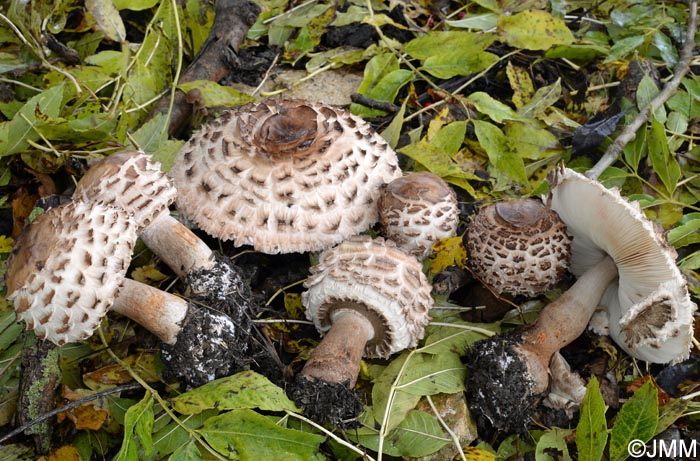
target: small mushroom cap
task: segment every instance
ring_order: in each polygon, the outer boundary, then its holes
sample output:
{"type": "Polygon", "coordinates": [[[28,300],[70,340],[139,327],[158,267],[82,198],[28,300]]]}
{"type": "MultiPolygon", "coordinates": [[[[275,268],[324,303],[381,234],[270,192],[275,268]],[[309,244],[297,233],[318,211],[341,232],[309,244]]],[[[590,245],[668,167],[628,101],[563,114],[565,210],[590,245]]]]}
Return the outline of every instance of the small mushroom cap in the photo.
{"type": "Polygon", "coordinates": [[[9,299],[13,301],[18,318],[25,321],[29,329],[34,329],[37,337],[49,340],[58,345],[81,340],[91,336],[112,304],[128,268],[136,236],[135,225],[131,217],[123,210],[98,204],[89,204],[75,200],[59,207],[50,209],[40,216],[20,235],[8,260],[6,278],[9,299]]]}
{"type": "Polygon", "coordinates": [[[160,170],[160,164],[152,160],[149,155],[138,151],[122,151],[110,155],[94,163],[78,183],[73,195],[75,199],[87,202],[95,202],[119,207],[125,210],[133,216],[137,226],[138,233],[162,215],[168,213],[168,207],[175,200],[176,192],[171,180],[160,170]]]}
{"type": "Polygon", "coordinates": [[[396,154],[388,145],[366,122],[344,110],[321,104],[294,100],[266,100],[261,103],[246,105],[227,112],[194,135],[181,150],[170,173],[178,190],[177,205],[184,214],[206,232],[223,240],[233,240],[235,245],[253,245],[256,250],[268,253],[284,253],[322,250],[365,230],[377,220],[376,201],[382,184],[387,183],[401,175],[396,154]]]}
{"type": "Polygon", "coordinates": [[[472,220],[467,231],[467,245],[470,267],[479,278],[498,292],[516,295],[536,296],[542,294],[562,280],[569,264],[571,239],[567,233],[566,227],[555,211],[548,208],[539,199],[525,198],[502,202],[482,207],[472,220]]]}
{"type": "Polygon", "coordinates": [[[396,242],[401,249],[421,259],[429,254],[434,243],[441,239],[455,236],[459,222],[459,212],[456,196],[451,187],[440,177],[430,172],[424,171],[411,173],[396,179],[384,187],[378,200],[379,220],[386,237],[396,242]]]}
{"type": "Polygon", "coordinates": [[[693,314],[698,307],[690,299],[686,281],[675,264],[676,254],[654,224],[644,214],[637,203],[630,203],[616,190],[607,189],[603,185],[569,169],[562,169],[557,172],[551,191],[551,207],[558,212],[573,237],[571,270],[577,277],[608,255],[615,260],[620,278],[608,286],[599,305],[607,309],[609,334],[627,353],[636,358],[655,363],[678,362],[688,357],[692,336],[693,314]]]}
{"type": "Polygon", "coordinates": [[[393,353],[415,345],[424,336],[424,329],[429,321],[429,311],[433,305],[430,285],[421,270],[421,264],[412,256],[398,249],[393,242],[378,238],[373,240],[367,235],[353,237],[321,253],[319,263],[311,268],[311,274],[304,286],[308,289],[302,295],[307,317],[311,320],[322,334],[330,329],[332,312],[337,308],[342,308],[343,304],[362,305],[366,308],[365,314],[374,325],[375,334],[366,346],[365,355],[369,357],[386,357],[393,353]]]}

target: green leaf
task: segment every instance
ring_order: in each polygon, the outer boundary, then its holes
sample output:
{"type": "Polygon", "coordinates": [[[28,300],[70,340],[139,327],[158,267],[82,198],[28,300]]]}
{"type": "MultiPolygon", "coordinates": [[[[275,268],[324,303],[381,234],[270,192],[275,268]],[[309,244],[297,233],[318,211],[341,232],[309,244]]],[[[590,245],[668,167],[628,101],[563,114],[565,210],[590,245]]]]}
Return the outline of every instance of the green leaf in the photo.
{"type": "Polygon", "coordinates": [[[576,430],[576,444],[579,461],[597,461],[603,458],[603,454],[607,441],[607,422],[605,416],[606,406],[601,393],[597,379],[594,375],[589,382],[586,389],[586,393],[580,408],[580,415],[578,424],[576,430]]]}
{"type": "Polygon", "coordinates": [[[569,435],[574,431],[571,430],[563,429],[556,427],[544,432],[537,442],[535,449],[535,460],[538,461],[571,461],[571,459],[565,439],[569,435]],[[551,452],[556,452],[555,457],[549,456],[551,452]]]}
{"type": "MultiPolygon", "coordinates": [[[[641,80],[638,86],[636,94],[637,106],[640,111],[649,104],[652,99],[657,96],[660,91],[653,79],[649,75],[645,75],[641,80]]],[[[666,112],[665,108],[662,104],[654,113],[654,117],[658,119],[661,123],[666,123],[666,112]]]]}
{"type": "Polygon", "coordinates": [[[667,403],[663,405],[659,408],[659,417],[655,435],[657,435],[664,431],[670,426],[683,416],[689,405],[689,401],[682,398],[675,399],[672,399],[667,403]]]}
{"type": "Polygon", "coordinates": [[[320,444],[324,441],[325,437],[314,434],[286,428],[276,424],[269,418],[248,409],[237,409],[209,419],[199,432],[214,449],[223,455],[243,461],[275,460],[294,461],[308,461],[316,459],[320,444]]]}
{"type": "MultiPolygon", "coordinates": [[[[384,53],[373,57],[367,64],[364,71],[363,80],[358,88],[358,93],[362,94],[371,98],[382,101],[393,102],[401,88],[411,80],[413,74],[409,71],[404,69],[399,69],[398,59],[392,54],[384,53]]],[[[351,112],[356,115],[363,117],[371,117],[383,115],[384,111],[368,108],[359,104],[353,103],[350,107],[351,112]]]]}
{"type": "Polygon", "coordinates": [[[632,53],[645,42],[645,35],[638,35],[625,38],[618,41],[612,46],[607,57],[604,62],[607,63],[620,59],[632,53]]]}
{"type": "MultiPolygon", "coordinates": [[[[190,430],[200,428],[206,420],[220,413],[216,410],[206,410],[201,413],[181,418],[181,422],[171,421],[167,422],[164,426],[156,429],[153,437],[154,441],[154,447],[153,454],[154,458],[159,459],[171,454],[183,448],[191,438],[190,430]]],[[[162,416],[159,421],[163,418],[162,416]]]]}
{"type": "Polygon", "coordinates": [[[221,85],[216,82],[208,80],[198,80],[189,82],[182,83],[177,86],[180,90],[186,93],[192,90],[198,90],[201,94],[205,107],[232,107],[242,105],[254,101],[254,97],[246,93],[241,92],[230,87],[221,85]]]}
{"type": "Polygon", "coordinates": [[[547,130],[541,127],[536,123],[527,123],[515,121],[506,121],[504,128],[504,132],[512,149],[516,152],[518,156],[524,159],[535,160],[539,160],[559,154],[563,150],[557,137],[547,130]]]}
{"type": "Polygon", "coordinates": [[[646,124],[638,130],[635,138],[632,142],[627,144],[624,149],[623,152],[625,160],[635,173],[637,172],[641,158],[647,153],[647,145],[648,129],[646,124]]]}
{"type": "Polygon", "coordinates": [[[63,101],[64,85],[58,85],[47,89],[28,100],[10,121],[0,124],[0,157],[14,154],[25,150],[29,145],[29,141],[36,141],[41,138],[34,128],[48,120],[58,117],[63,101]]]}
{"type": "Polygon", "coordinates": [[[126,39],[126,32],[124,24],[117,9],[111,0],[86,0],[85,5],[86,9],[96,22],[97,29],[103,32],[107,38],[113,41],[121,43],[126,39]]]}
{"type": "Polygon", "coordinates": [[[406,100],[402,105],[400,110],[396,113],[391,122],[381,133],[381,135],[387,142],[391,147],[395,149],[399,142],[400,136],[402,131],[406,106],[406,100]]]}
{"type": "Polygon", "coordinates": [[[496,38],[495,34],[484,34],[472,32],[460,31],[433,31],[412,40],[405,45],[404,51],[414,58],[423,61],[432,57],[467,52],[476,53],[484,50],[493,43],[496,38]]]}
{"type": "Polygon", "coordinates": [[[289,410],[295,412],[299,410],[292,401],[288,399],[283,390],[269,381],[266,377],[252,371],[244,371],[234,375],[218,379],[210,382],[176,397],[172,400],[173,408],[183,414],[195,414],[207,409],[215,408],[221,410],[248,408],[256,408],[269,411],[280,411],[289,410]]]}
{"type": "Polygon", "coordinates": [[[463,390],[466,371],[462,365],[458,354],[448,353],[437,355],[418,353],[404,353],[389,364],[375,382],[372,392],[373,410],[376,421],[386,425],[386,431],[396,428],[398,424],[417,403],[420,396],[441,393],[455,393],[463,390]]]}
{"type": "Polygon", "coordinates": [[[555,83],[538,89],[529,101],[524,105],[518,109],[517,113],[524,118],[535,118],[542,114],[557,102],[561,96],[561,79],[557,79],[555,83]]]}
{"type": "Polygon", "coordinates": [[[476,92],[469,95],[467,99],[479,112],[487,116],[492,120],[498,123],[502,123],[504,119],[516,120],[520,118],[516,112],[510,107],[495,99],[485,92],[476,92]]]}
{"type": "Polygon", "coordinates": [[[466,132],[466,121],[457,121],[442,126],[433,136],[430,140],[430,144],[434,146],[443,152],[451,156],[455,154],[463,144],[466,132]]]}
{"type": "Polygon", "coordinates": [[[699,250],[683,258],[679,263],[679,268],[686,270],[692,270],[690,271],[696,270],[700,268],[700,250],[699,250]]]}
{"type": "Polygon", "coordinates": [[[124,435],[121,448],[115,459],[117,461],[138,461],[138,456],[137,441],[134,437],[134,432],[138,437],[147,454],[151,452],[153,446],[152,439],[152,431],[154,423],[153,403],[153,399],[150,393],[146,393],[143,399],[138,403],[130,407],[126,413],[124,425],[124,435]]]}
{"type": "Polygon", "coordinates": [[[666,188],[669,194],[672,194],[681,175],[680,167],[675,157],[670,154],[663,124],[652,116],[649,134],[648,148],[650,161],[653,168],[666,188]]]}
{"type": "Polygon", "coordinates": [[[700,219],[696,218],[689,221],[670,230],[667,234],[668,243],[672,245],[676,248],[684,247],[696,243],[700,243],[700,232],[697,231],[700,229],[700,219]]]}
{"type": "Polygon", "coordinates": [[[585,63],[597,58],[607,55],[608,49],[602,46],[593,44],[574,44],[570,45],[561,45],[551,48],[545,52],[545,57],[548,59],[559,59],[563,58],[571,60],[575,62],[585,63]]]}
{"type": "Polygon", "coordinates": [[[527,184],[527,177],[523,160],[510,147],[507,138],[499,128],[489,122],[474,120],[473,122],[477,139],[486,152],[492,165],[497,172],[521,184],[527,184]]]}
{"type": "Polygon", "coordinates": [[[450,20],[444,21],[448,26],[453,28],[474,29],[484,31],[494,29],[497,25],[499,15],[495,13],[482,13],[480,14],[475,14],[467,15],[461,19],[457,20],[450,20]]]}
{"type": "MultiPolygon", "coordinates": [[[[395,457],[407,457],[411,458],[427,456],[436,452],[452,441],[445,436],[439,423],[432,415],[420,410],[411,410],[396,428],[386,434],[382,448],[384,454],[395,457]]],[[[350,439],[374,451],[379,450],[380,432],[372,426],[364,425],[359,428],[348,433],[350,439]]]]}
{"type": "Polygon", "coordinates": [[[657,389],[652,381],[648,381],[634,393],[632,397],[622,406],[615,420],[611,433],[609,451],[611,461],[615,461],[628,457],[628,446],[631,441],[637,439],[646,444],[655,434],[659,416],[658,397],[657,389]]]}
{"type": "Polygon", "coordinates": [[[564,21],[543,10],[527,10],[511,16],[501,15],[498,20],[498,28],[499,34],[505,41],[509,45],[516,48],[522,48],[530,50],[546,50],[555,45],[567,45],[573,43],[574,39],[573,35],[566,25],[564,21]]]}
{"type": "Polygon", "coordinates": [[[160,162],[162,171],[167,173],[171,168],[178,153],[184,142],[180,140],[170,140],[167,133],[169,119],[166,114],[158,114],[145,123],[137,130],[133,133],[129,143],[132,139],[138,146],[130,145],[134,148],[138,147],[146,153],[151,154],[153,160],[160,162]]]}
{"type": "Polygon", "coordinates": [[[472,52],[465,50],[460,50],[449,53],[445,53],[427,58],[424,62],[421,68],[426,72],[437,78],[444,79],[448,79],[460,75],[468,75],[479,72],[489,67],[498,61],[498,56],[490,52],[480,51],[472,52]]]}
{"type": "Polygon", "coordinates": [[[199,461],[203,460],[201,453],[195,441],[191,440],[183,445],[173,452],[171,456],[168,459],[168,461],[199,461]]]}
{"type": "Polygon", "coordinates": [[[463,355],[467,347],[475,342],[490,337],[483,331],[488,331],[494,333],[500,332],[500,327],[498,323],[486,324],[481,323],[477,324],[463,321],[450,321],[448,326],[429,326],[426,332],[425,345],[420,351],[429,354],[438,355],[449,353],[463,355]]]}

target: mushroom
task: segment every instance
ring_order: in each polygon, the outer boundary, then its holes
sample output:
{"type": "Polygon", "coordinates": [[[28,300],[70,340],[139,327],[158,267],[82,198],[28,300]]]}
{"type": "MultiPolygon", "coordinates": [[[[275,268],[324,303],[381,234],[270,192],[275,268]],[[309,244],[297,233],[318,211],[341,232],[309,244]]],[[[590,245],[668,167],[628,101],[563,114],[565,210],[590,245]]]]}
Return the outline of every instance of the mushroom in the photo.
{"type": "Polygon", "coordinates": [[[619,278],[608,286],[599,304],[602,308],[596,315],[598,324],[604,316],[608,318],[609,334],[616,343],[631,356],[652,363],[676,363],[688,358],[693,334],[693,314],[698,307],[690,299],[686,281],[676,264],[676,251],[667,244],[659,228],[647,219],[636,202],[631,203],[621,197],[618,191],[607,189],[599,183],[569,169],[561,169],[551,195],[551,206],[561,217],[573,237],[571,273],[578,276],[587,271],[608,254],[618,263],[619,278]],[[644,225],[632,227],[630,215],[644,225]],[[604,202],[601,206],[582,206],[595,201],[604,202]]]}
{"type": "Polygon", "coordinates": [[[670,346],[672,353],[664,356],[667,361],[679,361],[688,355],[691,335],[692,313],[696,308],[690,301],[684,285],[674,290],[680,296],[672,302],[673,308],[668,310],[671,277],[678,272],[669,249],[652,224],[637,207],[622,199],[619,194],[568,169],[562,169],[553,183],[550,206],[559,214],[573,238],[571,269],[579,278],[571,288],[555,301],[545,306],[534,323],[524,328],[475,343],[467,358],[467,365],[470,371],[466,383],[470,406],[479,415],[480,426],[485,430],[491,427],[513,431],[523,430],[532,408],[548,388],[548,364],[555,353],[578,337],[584,330],[600,301],[615,296],[621,300],[634,301],[642,317],[654,317],[650,312],[657,308],[667,314],[666,321],[645,328],[642,335],[658,326],[666,329],[665,334],[650,343],[660,348],[670,346]],[[664,302],[656,303],[658,293],[664,294],[664,302]]]}
{"type": "Polygon", "coordinates": [[[136,237],[136,227],[133,220],[121,210],[99,204],[95,205],[82,202],[70,202],[62,206],[50,209],[36,219],[20,234],[7,261],[6,281],[9,300],[13,301],[18,318],[25,321],[28,329],[33,329],[38,338],[48,340],[58,345],[82,340],[92,335],[103,317],[110,308],[127,271],[136,237]]]}
{"type": "Polygon", "coordinates": [[[167,365],[165,375],[180,379],[187,386],[198,386],[218,376],[224,376],[240,369],[249,362],[248,337],[248,320],[231,319],[226,313],[210,312],[166,292],[125,278],[136,237],[136,225],[132,217],[123,209],[99,203],[88,203],[78,200],[48,210],[28,226],[19,237],[8,261],[6,278],[9,297],[14,303],[17,314],[39,337],[60,345],[85,339],[92,335],[110,308],[136,321],[163,341],[161,354],[167,365]]]}
{"type": "Polygon", "coordinates": [[[214,254],[208,246],[192,232],[170,215],[168,207],[175,200],[176,192],[171,180],[160,170],[160,163],[151,160],[147,154],[137,151],[122,151],[110,155],[94,163],[77,184],[73,197],[83,201],[101,203],[122,208],[135,218],[139,235],[146,245],[168,265],[179,276],[185,276],[194,270],[212,269],[215,262],[214,254]]]}
{"type": "Polygon", "coordinates": [[[423,336],[433,302],[430,294],[431,288],[416,258],[397,248],[393,242],[363,235],[352,237],[338,245],[321,253],[319,263],[311,268],[311,274],[305,284],[307,290],[302,294],[307,316],[324,336],[322,341],[314,350],[298,377],[300,391],[294,396],[308,414],[337,423],[352,417],[352,411],[343,412],[343,397],[356,383],[362,357],[385,357],[409,347],[414,347],[423,336]]]}
{"type": "Polygon", "coordinates": [[[195,134],[181,150],[170,173],[178,190],[177,207],[203,231],[223,240],[233,240],[236,246],[251,245],[258,251],[269,253],[284,253],[322,250],[365,230],[377,220],[376,202],[381,185],[401,176],[396,154],[366,122],[344,110],[319,103],[312,103],[299,100],[267,100],[228,111],[195,134]]]}
{"type": "Polygon", "coordinates": [[[468,262],[473,273],[487,285],[493,288],[496,292],[514,295],[537,296],[550,289],[564,278],[570,261],[570,247],[571,239],[567,234],[565,225],[554,211],[544,205],[540,200],[533,198],[524,198],[495,203],[481,208],[469,224],[466,235],[466,246],[468,250],[468,262]]]}
{"type": "Polygon", "coordinates": [[[429,171],[409,173],[392,181],[383,188],[378,200],[379,220],[386,237],[396,242],[399,247],[421,260],[431,253],[433,243],[441,239],[455,236],[459,222],[459,211],[456,196],[451,187],[440,177],[429,171]]]}

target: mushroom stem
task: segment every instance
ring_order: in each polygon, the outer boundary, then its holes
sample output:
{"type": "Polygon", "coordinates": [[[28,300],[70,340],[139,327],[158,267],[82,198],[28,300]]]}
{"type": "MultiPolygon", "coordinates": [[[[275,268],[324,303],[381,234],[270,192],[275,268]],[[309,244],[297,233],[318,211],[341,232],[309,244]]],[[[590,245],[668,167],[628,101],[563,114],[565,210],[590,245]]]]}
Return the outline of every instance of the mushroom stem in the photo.
{"type": "Polygon", "coordinates": [[[332,327],[325,335],[320,344],[315,348],[300,374],[308,379],[322,380],[326,382],[343,384],[350,388],[354,387],[359,373],[361,361],[367,342],[374,337],[374,328],[371,321],[365,316],[351,308],[342,308],[332,312],[332,327]]]}
{"type": "Polygon", "coordinates": [[[204,269],[211,269],[214,264],[214,258],[212,250],[197,236],[185,226],[168,214],[164,214],[144,229],[140,236],[144,243],[170,267],[178,276],[183,277],[193,270],[204,269]]]}
{"type": "Polygon", "coordinates": [[[586,272],[562,295],[555,301],[547,305],[540,313],[534,324],[522,333],[522,345],[517,347],[518,351],[523,355],[527,357],[530,373],[535,383],[535,392],[540,393],[546,391],[548,384],[548,370],[550,361],[553,355],[562,348],[572,342],[583,333],[607,287],[618,275],[616,263],[607,255],[606,257],[586,272]]]}
{"type": "Polygon", "coordinates": [[[135,321],[158,337],[163,342],[171,345],[176,343],[177,337],[181,330],[181,325],[188,311],[189,303],[181,298],[143,283],[128,279],[124,279],[118,295],[115,299],[111,309],[135,321]]]}
{"type": "Polygon", "coordinates": [[[607,287],[619,275],[613,258],[607,256],[585,273],[557,300],[544,308],[534,323],[525,329],[491,337],[475,344],[467,356],[467,366],[470,371],[466,383],[469,405],[476,414],[480,432],[488,433],[496,429],[511,431],[519,431],[524,429],[534,405],[539,401],[549,384],[549,364],[552,357],[558,350],[575,340],[585,329],[607,287]]]}

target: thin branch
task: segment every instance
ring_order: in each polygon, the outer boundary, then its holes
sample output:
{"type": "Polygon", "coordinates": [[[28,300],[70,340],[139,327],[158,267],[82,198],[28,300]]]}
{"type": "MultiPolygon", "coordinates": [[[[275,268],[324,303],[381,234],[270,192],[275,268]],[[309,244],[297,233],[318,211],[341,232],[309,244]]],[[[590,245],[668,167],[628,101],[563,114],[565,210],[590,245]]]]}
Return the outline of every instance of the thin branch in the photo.
{"type": "Polygon", "coordinates": [[[65,405],[43,414],[37,418],[30,421],[18,427],[0,438],[0,444],[20,434],[31,427],[59,414],[60,413],[74,409],[86,403],[99,399],[108,395],[142,388],[139,383],[130,383],[97,392],[69,403],[65,405]]]}
{"type": "Polygon", "coordinates": [[[695,36],[697,25],[697,0],[691,0],[685,43],[681,50],[679,60],[674,69],[674,77],[668,81],[664,87],[640,112],[622,131],[608,148],[597,164],[585,173],[590,179],[597,179],[602,173],[606,169],[616,161],[626,145],[634,139],[638,130],[647,122],[652,113],[662,106],[672,96],[676,93],[682,80],[689,71],[695,45],[695,36]]]}

